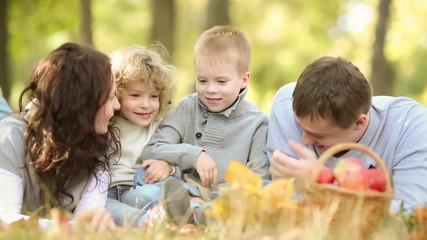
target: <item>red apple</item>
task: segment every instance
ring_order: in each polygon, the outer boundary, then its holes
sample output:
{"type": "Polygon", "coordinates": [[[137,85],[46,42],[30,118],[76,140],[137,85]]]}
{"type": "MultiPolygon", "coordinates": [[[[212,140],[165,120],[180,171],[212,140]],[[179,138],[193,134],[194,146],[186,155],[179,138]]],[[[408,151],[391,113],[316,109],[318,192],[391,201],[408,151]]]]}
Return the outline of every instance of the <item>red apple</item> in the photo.
{"type": "Polygon", "coordinates": [[[372,168],[367,171],[368,178],[370,185],[369,187],[372,191],[373,190],[381,192],[385,191],[386,187],[386,181],[387,181],[385,176],[384,173],[374,168],[372,168]]]}
{"type": "Polygon", "coordinates": [[[335,175],[339,186],[345,188],[356,190],[365,190],[369,189],[369,182],[367,174],[367,170],[366,170],[361,162],[356,158],[351,157],[347,157],[340,160],[337,164],[335,168],[335,175]]]}
{"type": "MultiPolygon", "coordinates": [[[[335,178],[335,177],[332,170],[329,168],[325,166],[323,166],[318,176],[317,181],[319,183],[325,183],[329,184],[334,182],[335,178]]],[[[312,171],[311,169],[308,173],[308,177],[311,177],[312,171]]]]}
{"type": "Polygon", "coordinates": [[[353,172],[354,171],[360,171],[361,169],[365,169],[363,165],[360,161],[359,159],[352,157],[341,158],[340,160],[336,165],[334,171],[337,179],[339,182],[347,171],[353,172]]]}

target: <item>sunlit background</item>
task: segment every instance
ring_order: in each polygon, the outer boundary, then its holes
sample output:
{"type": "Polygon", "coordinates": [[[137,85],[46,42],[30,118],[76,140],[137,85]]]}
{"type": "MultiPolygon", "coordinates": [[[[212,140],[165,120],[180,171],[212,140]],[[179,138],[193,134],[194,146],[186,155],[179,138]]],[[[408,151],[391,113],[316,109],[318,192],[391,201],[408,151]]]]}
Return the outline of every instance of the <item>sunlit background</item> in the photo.
{"type": "MultiPolygon", "coordinates": [[[[175,103],[184,96],[194,91],[195,80],[192,59],[193,47],[199,35],[211,25],[227,23],[240,29],[248,35],[254,45],[251,69],[251,79],[247,99],[253,102],[262,110],[269,113],[272,100],[275,93],[280,87],[289,82],[296,81],[304,67],[316,59],[326,55],[343,57],[353,62],[372,83],[379,81],[378,87],[373,88],[381,94],[412,97],[427,105],[427,21],[425,17],[427,10],[427,1],[417,0],[271,0],[145,0],[87,0],[91,7],[91,28],[92,44],[99,50],[108,54],[123,47],[136,44],[149,45],[156,38],[153,28],[172,38],[172,44],[167,47],[171,54],[170,60],[177,68],[177,92],[175,96],[175,103]],[[379,28],[379,15],[385,23],[382,34],[379,28]],[[167,15],[161,16],[158,10],[170,10],[167,15]],[[172,24],[156,22],[171,18],[172,24]],[[219,8],[212,7],[214,2],[222,4],[219,8]],[[162,6],[155,11],[155,1],[162,6]],[[385,10],[387,14],[385,18],[379,13],[385,10]],[[379,58],[375,58],[375,51],[380,53],[379,58]],[[384,39],[381,45],[381,35],[384,39]]],[[[17,110],[18,96],[28,80],[30,74],[35,65],[51,51],[66,41],[86,43],[82,33],[82,1],[32,0],[8,0],[6,7],[7,38],[0,40],[6,42],[8,61],[8,87],[3,78],[0,83],[6,96],[10,93],[9,102],[13,109],[17,110]]]]}

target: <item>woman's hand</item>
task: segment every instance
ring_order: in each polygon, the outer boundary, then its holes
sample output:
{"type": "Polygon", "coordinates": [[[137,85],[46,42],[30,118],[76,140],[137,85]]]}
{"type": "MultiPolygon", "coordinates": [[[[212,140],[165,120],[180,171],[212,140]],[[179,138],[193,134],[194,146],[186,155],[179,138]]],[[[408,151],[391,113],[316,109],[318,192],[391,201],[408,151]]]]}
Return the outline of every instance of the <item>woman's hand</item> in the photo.
{"type": "Polygon", "coordinates": [[[111,233],[116,231],[117,227],[113,220],[112,216],[106,209],[102,207],[97,207],[99,208],[95,208],[84,210],[82,210],[77,216],[76,223],[75,221],[74,227],[78,227],[87,228],[89,225],[94,231],[99,232],[107,232],[111,233]]]}

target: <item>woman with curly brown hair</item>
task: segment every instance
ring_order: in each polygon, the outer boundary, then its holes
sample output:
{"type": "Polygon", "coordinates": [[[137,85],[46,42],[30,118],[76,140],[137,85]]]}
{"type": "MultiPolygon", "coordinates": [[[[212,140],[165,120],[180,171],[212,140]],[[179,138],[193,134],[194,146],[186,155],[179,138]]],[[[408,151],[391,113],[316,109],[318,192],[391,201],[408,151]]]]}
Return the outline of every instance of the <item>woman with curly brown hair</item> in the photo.
{"type": "Polygon", "coordinates": [[[52,52],[38,64],[31,77],[30,83],[22,92],[19,100],[20,114],[7,117],[0,121],[0,183],[0,220],[7,224],[29,216],[21,214],[22,210],[34,211],[42,207],[57,207],[85,216],[90,212],[92,226],[98,230],[114,230],[115,226],[110,215],[104,209],[109,181],[109,160],[118,149],[118,142],[110,125],[110,119],[121,106],[115,95],[116,88],[109,57],[91,48],[67,42],[52,52]],[[23,99],[27,94],[32,102],[31,114],[23,112],[23,99]]]}

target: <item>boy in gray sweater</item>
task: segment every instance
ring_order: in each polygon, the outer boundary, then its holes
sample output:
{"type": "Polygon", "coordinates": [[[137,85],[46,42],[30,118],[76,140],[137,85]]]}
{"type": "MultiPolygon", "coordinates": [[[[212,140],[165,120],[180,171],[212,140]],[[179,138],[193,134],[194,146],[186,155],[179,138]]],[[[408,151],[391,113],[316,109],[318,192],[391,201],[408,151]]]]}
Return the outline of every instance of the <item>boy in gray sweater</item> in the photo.
{"type": "MultiPolygon", "coordinates": [[[[195,46],[194,55],[194,61],[196,76],[196,92],[185,97],[168,113],[144,149],[142,155],[142,159],[162,159],[180,168],[188,177],[204,187],[212,191],[216,190],[218,186],[225,186],[224,177],[230,161],[234,160],[246,165],[264,179],[269,179],[269,163],[266,151],[266,145],[268,122],[268,116],[244,98],[247,93],[250,76],[249,70],[252,46],[250,42],[242,32],[227,26],[216,26],[202,33],[195,46]]],[[[176,189],[179,185],[169,179],[164,186],[162,197],[167,198],[176,193],[176,189]],[[173,193],[168,194],[168,189],[174,189],[173,193]]],[[[165,210],[168,215],[176,215],[172,206],[165,204],[165,210]]],[[[201,206],[198,204],[192,204],[192,208],[201,206]]],[[[185,215],[188,211],[182,209],[181,213],[185,215]]],[[[189,204],[176,204],[180,206],[188,206],[189,204]]],[[[177,216],[170,216],[176,219],[177,216]]]]}

